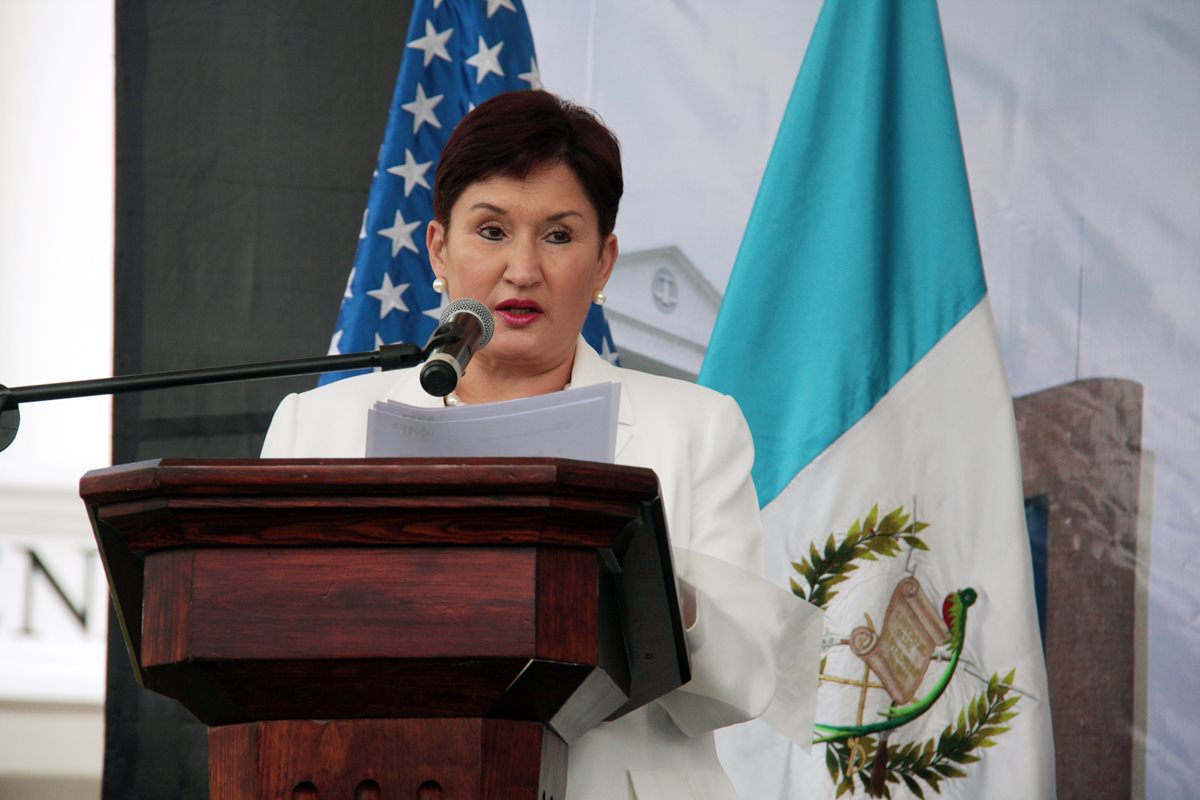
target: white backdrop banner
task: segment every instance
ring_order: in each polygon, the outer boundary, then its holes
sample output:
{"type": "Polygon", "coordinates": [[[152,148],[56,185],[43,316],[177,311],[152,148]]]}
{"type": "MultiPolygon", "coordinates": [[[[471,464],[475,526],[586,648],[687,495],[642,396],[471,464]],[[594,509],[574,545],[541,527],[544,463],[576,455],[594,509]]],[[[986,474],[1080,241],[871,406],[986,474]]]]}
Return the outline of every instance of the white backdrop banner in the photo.
{"type": "MultiPolygon", "coordinates": [[[[1133,739],[1144,746],[1145,786],[1134,785],[1134,795],[1157,799],[1193,797],[1192,767],[1200,757],[1200,643],[1200,504],[1195,487],[1200,485],[1200,295],[1200,148],[1200,6],[1190,0],[1101,0],[1084,8],[1066,0],[1015,0],[1009,3],[942,3],[941,14],[989,293],[1011,389],[1018,396],[1089,376],[1136,380],[1145,387],[1143,447],[1155,455],[1151,543],[1148,624],[1139,646],[1146,648],[1145,717],[1133,739]]],[[[735,4],[717,0],[560,2],[526,0],[545,87],[596,109],[623,140],[627,191],[617,229],[623,253],[672,248],[720,291],[724,289],[790,92],[820,8],[818,0],[764,0],[735,4]]],[[[1093,556],[1134,565],[1139,554],[1096,552],[1093,556]]]]}

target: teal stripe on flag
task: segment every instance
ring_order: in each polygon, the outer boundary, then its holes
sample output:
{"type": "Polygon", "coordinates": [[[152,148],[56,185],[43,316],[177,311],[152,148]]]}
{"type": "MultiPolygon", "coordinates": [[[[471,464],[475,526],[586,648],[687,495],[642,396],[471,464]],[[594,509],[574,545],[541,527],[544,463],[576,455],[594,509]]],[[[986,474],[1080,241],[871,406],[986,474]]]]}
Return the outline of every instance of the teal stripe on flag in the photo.
{"type": "Polygon", "coordinates": [[[754,477],[762,505],[771,502],[800,470],[860,419],[984,296],[986,291],[943,42],[935,0],[826,0],[777,136],[734,267],[699,380],[738,399],[753,432],[757,453],[754,477]]]}

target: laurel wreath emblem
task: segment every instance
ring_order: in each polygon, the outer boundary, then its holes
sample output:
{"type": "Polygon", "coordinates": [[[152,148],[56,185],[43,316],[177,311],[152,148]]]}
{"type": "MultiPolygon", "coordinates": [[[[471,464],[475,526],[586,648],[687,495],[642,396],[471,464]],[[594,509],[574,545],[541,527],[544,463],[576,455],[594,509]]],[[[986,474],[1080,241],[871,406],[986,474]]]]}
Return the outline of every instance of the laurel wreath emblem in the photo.
{"type": "MultiPolygon", "coordinates": [[[[890,785],[904,784],[915,796],[924,800],[926,787],[939,794],[942,780],[968,777],[962,766],[980,761],[977,749],[993,747],[996,743],[995,738],[1011,729],[1003,724],[1017,716],[1016,706],[1020,699],[1020,695],[1008,696],[1016,674],[1013,670],[1003,677],[993,674],[986,689],[959,713],[956,723],[946,726],[939,736],[920,742],[888,745],[887,750],[884,796],[891,798],[890,785]]],[[[852,742],[831,742],[826,748],[826,763],[830,776],[837,788],[836,798],[855,789],[855,776],[870,795],[876,756],[852,769],[852,742]]],[[[876,752],[877,746],[876,736],[864,736],[856,744],[867,752],[876,752]]]]}
{"type": "Polygon", "coordinates": [[[793,569],[803,577],[807,585],[803,585],[794,578],[790,579],[792,593],[824,609],[837,593],[832,588],[850,579],[850,573],[858,569],[860,560],[876,561],[880,556],[890,558],[900,555],[903,543],[914,549],[928,551],[928,547],[919,534],[930,526],[924,522],[910,519],[903,506],[898,507],[879,520],[877,503],[863,519],[855,520],[839,543],[830,532],[822,550],[818,550],[815,542],[810,544],[809,554],[799,562],[792,562],[793,569]]]}
{"type": "MultiPolygon", "coordinates": [[[[940,795],[942,781],[969,777],[964,767],[981,760],[978,750],[995,746],[997,737],[1011,730],[1006,723],[1018,715],[1019,694],[1009,695],[1015,676],[1015,669],[1002,677],[993,673],[985,690],[959,711],[956,721],[946,726],[939,735],[920,742],[890,743],[873,735],[826,743],[826,765],[838,797],[855,791],[857,781],[869,796],[891,797],[891,789],[902,784],[914,795],[924,800],[926,789],[940,795]]],[[[863,519],[857,519],[840,539],[831,532],[821,549],[811,542],[807,556],[791,565],[802,579],[791,578],[792,593],[824,609],[837,594],[835,587],[848,580],[863,562],[896,557],[904,551],[903,545],[922,551],[930,550],[921,533],[930,525],[912,518],[901,505],[879,519],[877,503],[863,519]]]]}

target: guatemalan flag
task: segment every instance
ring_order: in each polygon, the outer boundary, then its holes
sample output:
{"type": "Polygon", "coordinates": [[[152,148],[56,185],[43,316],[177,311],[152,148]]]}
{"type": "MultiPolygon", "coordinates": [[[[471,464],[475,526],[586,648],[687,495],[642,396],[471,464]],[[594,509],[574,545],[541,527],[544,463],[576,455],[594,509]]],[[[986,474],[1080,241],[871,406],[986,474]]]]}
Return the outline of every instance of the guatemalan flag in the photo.
{"type": "MultiPolygon", "coordinates": [[[[431,289],[433,278],[425,242],[425,230],[433,215],[432,189],[439,156],[455,125],[471,109],[488,98],[507,91],[543,88],[528,22],[521,0],[417,0],[413,8],[405,51],[359,237],[359,243],[329,350],[330,355],[375,350],[379,345],[400,342],[423,344],[436,327],[447,298],[431,289]]],[[[592,305],[582,334],[598,352],[617,352],[601,309],[592,305]]],[[[356,373],[340,372],[323,375],[322,385],[356,373]]]]}
{"type": "Polygon", "coordinates": [[[699,382],[737,397],[757,445],[754,476],[764,514],[768,575],[827,611],[814,747],[808,754],[758,727],[736,731],[722,741],[722,755],[744,798],[866,797],[872,790],[892,797],[1053,798],[1055,777],[1046,678],[1036,613],[1012,404],[990,311],[935,0],[826,0],[767,165],[702,369],[699,382]]]}

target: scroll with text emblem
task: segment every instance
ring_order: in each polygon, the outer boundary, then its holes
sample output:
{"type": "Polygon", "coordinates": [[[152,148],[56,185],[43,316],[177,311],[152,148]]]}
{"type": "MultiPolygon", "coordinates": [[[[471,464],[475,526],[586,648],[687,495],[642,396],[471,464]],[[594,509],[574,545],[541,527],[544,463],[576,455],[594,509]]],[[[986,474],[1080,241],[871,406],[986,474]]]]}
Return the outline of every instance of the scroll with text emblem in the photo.
{"type": "Polygon", "coordinates": [[[890,600],[882,628],[878,633],[867,627],[858,627],[851,633],[850,644],[853,652],[865,661],[897,705],[912,700],[930,664],[934,650],[949,639],[950,633],[937,609],[928,599],[917,579],[908,577],[897,585],[890,600]]]}

